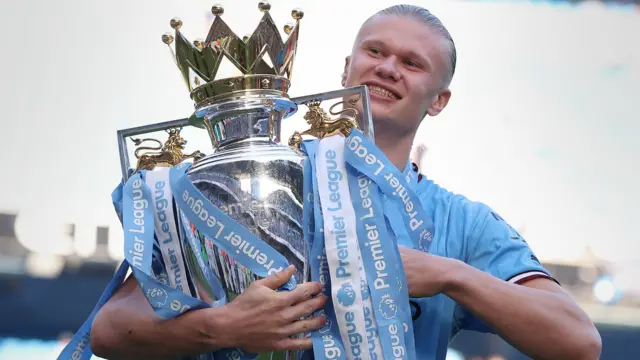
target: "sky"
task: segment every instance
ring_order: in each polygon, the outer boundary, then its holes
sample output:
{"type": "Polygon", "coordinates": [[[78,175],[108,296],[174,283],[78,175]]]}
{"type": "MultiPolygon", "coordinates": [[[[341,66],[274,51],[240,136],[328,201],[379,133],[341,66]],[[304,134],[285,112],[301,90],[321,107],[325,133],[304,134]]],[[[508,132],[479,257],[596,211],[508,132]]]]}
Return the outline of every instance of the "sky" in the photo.
{"type": "MultiPolygon", "coordinates": [[[[640,124],[637,105],[640,93],[640,9],[609,8],[593,3],[577,6],[548,4],[543,2],[422,0],[409,3],[427,7],[447,25],[458,48],[458,63],[451,102],[441,115],[424,120],[416,139],[429,147],[421,171],[445,188],[490,205],[522,233],[541,260],[579,259],[587,246],[605,260],[624,263],[640,260],[639,235],[635,228],[640,194],[635,184],[640,184],[640,124]]],[[[204,38],[212,20],[209,10],[213,2],[168,0],[63,1],[28,0],[2,3],[5,56],[0,57],[0,118],[5,136],[0,145],[5,164],[0,181],[0,211],[19,212],[17,231],[21,241],[28,247],[61,254],[72,250],[60,231],[63,223],[76,223],[83,241],[75,250],[88,254],[94,247],[93,227],[100,224],[120,228],[109,197],[120,178],[116,130],[190,116],[193,105],[161,35],[170,30],[169,21],[174,15],[184,20],[183,33],[191,39],[204,38]]],[[[273,0],[271,13],[280,27],[291,20],[290,11],[297,6],[305,9],[290,95],[295,96],[340,89],[340,74],[359,26],[372,13],[394,3],[389,1],[346,2],[331,1],[273,0]]],[[[252,32],[261,16],[256,1],[237,0],[225,2],[225,18],[239,36],[252,32]]],[[[205,133],[195,131],[190,144],[206,153],[210,148],[205,133]]],[[[112,230],[114,254],[122,252],[121,232],[112,230]]],[[[294,129],[300,122],[290,121],[286,129],[294,129]]]]}

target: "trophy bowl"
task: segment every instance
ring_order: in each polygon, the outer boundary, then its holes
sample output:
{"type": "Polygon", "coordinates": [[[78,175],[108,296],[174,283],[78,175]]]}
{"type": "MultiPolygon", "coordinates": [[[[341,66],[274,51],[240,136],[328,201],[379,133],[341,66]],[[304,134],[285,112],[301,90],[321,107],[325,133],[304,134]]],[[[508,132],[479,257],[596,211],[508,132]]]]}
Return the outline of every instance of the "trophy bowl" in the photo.
{"type": "MultiPolygon", "coordinates": [[[[195,162],[187,174],[189,178],[200,192],[224,213],[229,216],[285,257],[288,262],[296,267],[296,283],[303,283],[309,279],[307,252],[304,242],[302,220],[303,155],[288,147],[271,141],[267,138],[251,137],[222,145],[213,153],[195,162]]],[[[218,248],[210,241],[199,235],[204,251],[203,257],[208,260],[208,265],[220,279],[230,301],[244,291],[249,284],[258,278],[245,267],[233,259],[233,254],[228,254],[218,248]]],[[[212,290],[201,273],[198,277],[199,266],[191,259],[189,269],[196,280],[196,289],[208,289],[210,296],[212,290]]],[[[242,250],[250,256],[255,256],[256,249],[248,244],[242,250]]],[[[262,121],[248,118],[234,121],[262,121]]]]}

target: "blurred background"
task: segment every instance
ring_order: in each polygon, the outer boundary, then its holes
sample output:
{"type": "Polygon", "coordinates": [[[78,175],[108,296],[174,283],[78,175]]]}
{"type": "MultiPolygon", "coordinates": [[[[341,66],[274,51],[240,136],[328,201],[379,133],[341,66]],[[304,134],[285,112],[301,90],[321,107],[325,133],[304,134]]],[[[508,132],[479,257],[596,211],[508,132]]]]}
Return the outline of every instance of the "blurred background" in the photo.
{"type": "MultiPolygon", "coordinates": [[[[568,289],[597,324],[604,343],[602,360],[640,359],[640,251],[637,225],[640,176],[640,120],[637,104],[640,99],[640,1],[419,0],[409,2],[432,10],[449,29],[458,47],[458,69],[452,85],[453,98],[442,115],[424,120],[412,154],[424,174],[448,189],[492,206],[525,237],[539,258],[560,283],[568,289]]],[[[116,130],[187,117],[193,108],[188,93],[160,35],[170,29],[169,20],[176,15],[184,21],[183,31],[190,39],[204,38],[213,18],[209,10],[214,3],[200,0],[24,1],[1,1],[3,49],[0,59],[0,97],[3,167],[0,183],[0,359],[55,359],[64,344],[85,320],[123,257],[122,230],[111,204],[110,194],[120,180],[116,130]]],[[[271,14],[280,27],[291,21],[290,10],[298,6],[305,10],[290,96],[297,96],[338,89],[343,66],[361,22],[393,1],[333,1],[273,0],[271,14]]],[[[452,341],[449,358],[472,360],[525,359],[497,337],[465,332],[452,341]]],[[[226,1],[224,17],[238,35],[251,34],[261,16],[255,0],[226,1]]],[[[207,135],[190,139],[190,145],[207,152],[207,135]]],[[[286,124],[285,132],[301,126],[297,119],[286,124]]]]}

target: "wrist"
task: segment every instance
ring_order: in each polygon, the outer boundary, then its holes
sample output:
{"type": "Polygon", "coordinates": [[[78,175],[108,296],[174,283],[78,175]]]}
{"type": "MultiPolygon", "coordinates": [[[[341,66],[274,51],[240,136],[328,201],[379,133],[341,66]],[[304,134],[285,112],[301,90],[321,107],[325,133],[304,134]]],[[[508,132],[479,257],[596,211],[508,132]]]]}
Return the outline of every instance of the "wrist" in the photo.
{"type": "Polygon", "coordinates": [[[207,308],[207,313],[204,332],[206,340],[210,347],[216,350],[228,348],[236,348],[236,338],[232,333],[233,326],[230,325],[234,322],[229,316],[230,312],[226,310],[229,305],[208,309],[207,308]]]}
{"type": "Polygon", "coordinates": [[[472,269],[469,265],[459,260],[455,259],[446,259],[449,260],[449,265],[447,268],[446,274],[444,278],[443,291],[444,294],[450,296],[452,293],[460,291],[464,285],[468,274],[472,269]]]}

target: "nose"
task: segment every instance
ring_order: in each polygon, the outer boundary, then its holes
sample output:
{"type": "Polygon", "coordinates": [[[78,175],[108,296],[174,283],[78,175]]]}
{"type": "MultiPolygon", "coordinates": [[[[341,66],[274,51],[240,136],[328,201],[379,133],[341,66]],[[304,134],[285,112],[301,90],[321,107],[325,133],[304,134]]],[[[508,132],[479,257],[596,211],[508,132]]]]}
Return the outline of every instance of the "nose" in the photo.
{"type": "Polygon", "coordinates": [[[401,78],[401,74],[397,67],[397,60],[395,56],[388,56],[383,61],[378,64],[375,70],[376,74],[381,77],[386,79],[390,79],[398,82],[401,78]]]}

